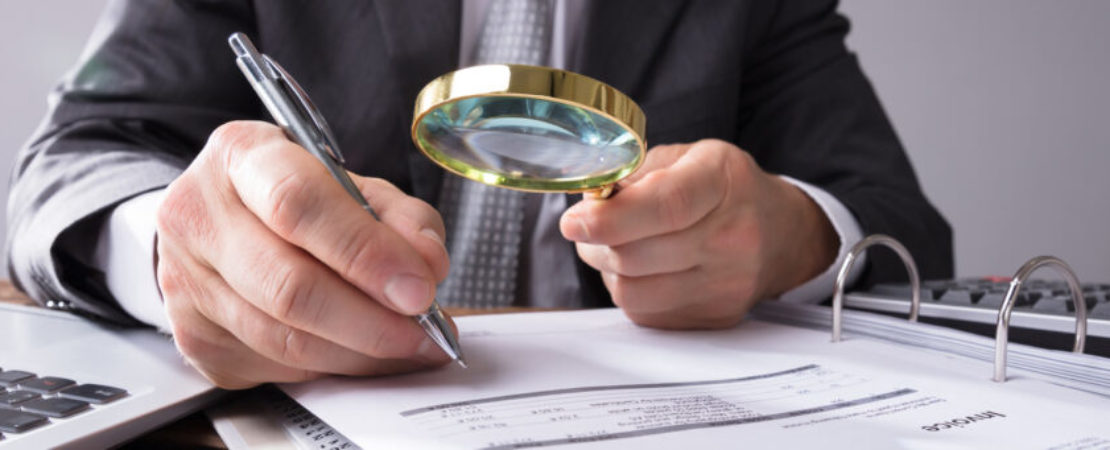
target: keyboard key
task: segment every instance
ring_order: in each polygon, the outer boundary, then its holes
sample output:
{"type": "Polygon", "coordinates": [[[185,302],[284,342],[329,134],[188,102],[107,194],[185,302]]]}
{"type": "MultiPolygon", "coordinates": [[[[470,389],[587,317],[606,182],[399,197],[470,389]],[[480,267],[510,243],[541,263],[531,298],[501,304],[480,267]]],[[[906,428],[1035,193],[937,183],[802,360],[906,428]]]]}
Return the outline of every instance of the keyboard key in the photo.
{"type": "Polygon", "coordinates": [[[987,291],[980,289],[974,289],[968,292],[971,300],[973,304],[978,304],[982,298],[986,295],[987,291]]]}
{"type": "MultiPolygon", "coordinates": [[[[1070,294],[1054,297],[1050,299],[1045,299],[1037,303],[1033,308],[1034,311],[1052,313],[1075,314],[1075,309],[1074,302],[1070,294]]],[[[1090,296],[1085,296],[1084,301],[1089,312],[1096,306],[1097,300],[1090,296]]]]}
{"type": "Polygon", "coordinates": [[[1110,302],[1104,302],[1097,304],[1094,308],[1089,311],[1087,315],[1089,319],[1110,319],[1110,302]]]}
{"type": "Polygon", "coordinates": [[[1110,319],[1110,302],[1102,302],[1089,311],[1089,318],[1102,319],[1110,319]]]}
{"type": "Polygon", "coordinates": [[[85,410],[89,408],[89,404],[85,402],[77,400],[65,398],[54,397],[34,400],[23,403],[19,406],[26,412],[37,413],[56,418],[64,418],[85,410]]]}
{"type": "Polygon", "coordinates": [[[1069,306],[1071,306],[1072,300],[1070,296],[1066,297],[1054,297],[1042,299],[1033,306],[1033,311],[1056,314],[1065,314],[1069,313],[1069,306]]]}
{"type": "MultiPolygon", "coordinates": [[[[1034,306],[1036,302],[1032,297],[1026,290],[1018,291],[1015,301],[1015,308],[1026,308],[1034,306]]],[[[1040,294],[1036,297],[1040,300],[1040,294]]]]}
{"type": "MultiPolygon", "coordinates": [[[[956,289],[962,289],[958,282],[947,280],[933,280],[921,283],[921,295],[923,301],[930,300],[940,300],[949,290],[956,289]]],[[[908,293],[905,298],[910,299],[908,293]]]]}
{"type": "Polygon", "coordinates": [[[31,400],[39,398],[39,394],[33,392],[17,390],[1,394],[0,395],[0,407],[6,407],[16,409],[18,408],[18,404],[31,400]]]}
{"type": "Polygon", "coordinates": [[[997,311],[1001,306],[1005,298],[1005,292],[989,291],[982,297],[976,305],[981,308],[991,309],[997,311]]]}
{"type": "Polygon", "coordinates": [[[937,299],[939,303],[949,305],[955,305],[970,306],[974,303],[971,295],[971,291],[965,290],[953,289],[945,292],[937,299]]]}
{"type": "Polygon", "coordinates": [[[1094,295],[1086,295],[1084,298],[1088,312],[1092,309],[1099,303],[1099,299],[1094,295]]]}
{"type": "Polygon", "coordinates": [[[84,384],[65,389],[59,393],[60,396],[84,401],[95,404],[103,404],[112,402],[127,395],[127,390],[109,386],[93,384],[84,384]]]}
{"type": "Polygon", "coordinates": [[[0,410],[0,431],[10,433],[20,433],[48,423],[48,419],[40,415],[25,412],[8,410],[0,410]]]}
{"type": "Polygon", "coordinates": [[[1033,303],[1034,305],[1041,299],[1046,297],[1050,297],[1050,295],[1046,296],[1044,292],[1038,291],[1028,291],[1026,293],[1029,302],[1033,303]]]}
{"type": "Polygon", "coordinates": [[[21,381],[34,377],[35,374],[28,372],[16,370],[12,370],[8,371],[0,372],[0,386],[10,387],[13,386],[21,381]]]}
{"type": "Polygon", "coordinates": [[[75,384],[74,380],[56,377],[42,377],[19,382],[19,388],[43,394],[52,394],[64,388],[75,384]]]}

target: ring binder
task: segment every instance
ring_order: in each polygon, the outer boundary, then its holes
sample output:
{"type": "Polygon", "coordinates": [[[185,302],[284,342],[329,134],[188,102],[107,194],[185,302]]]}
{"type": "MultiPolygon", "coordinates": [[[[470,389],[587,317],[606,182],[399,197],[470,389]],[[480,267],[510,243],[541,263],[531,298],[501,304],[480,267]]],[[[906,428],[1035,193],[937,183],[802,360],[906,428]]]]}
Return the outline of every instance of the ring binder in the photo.
{"type": "Polygon", "coordinates": [[[832,342],[839,342],[841,338],[842,323],[843,293],[848,274],[855,261],[865,250],[876,244],[886,246],[895,252],[901,259],[906,267],[912,287],[912,299],[909,320],[913,322],[917,322],[920,305],[920,280],[917,268],[910,253],[902,244],[892,237],[882,234],[875,234],[866,237],[854,245],[849,251],[839,270],[834,286],[833,311],[832,342]]]}
{"type": "Polygon", "coordinates": [[[1055,256],[1038,256],[1029,260],[1018,269],[1011,282],[1005,298],[999,310],[997,322],[993,382],[1005,382],[1006,374],[1008,336],[1011,314],[1022,285],[1027,278],[1037,269],[1045,265],[1054,266],[1065,279],[1071,292],[1076,315],[1076,338],[1073,352],[1082,353],[1085,346],[1087,323],[1087,311],[1078,280],[1073,271],[1067,263],[1055,256]]]}

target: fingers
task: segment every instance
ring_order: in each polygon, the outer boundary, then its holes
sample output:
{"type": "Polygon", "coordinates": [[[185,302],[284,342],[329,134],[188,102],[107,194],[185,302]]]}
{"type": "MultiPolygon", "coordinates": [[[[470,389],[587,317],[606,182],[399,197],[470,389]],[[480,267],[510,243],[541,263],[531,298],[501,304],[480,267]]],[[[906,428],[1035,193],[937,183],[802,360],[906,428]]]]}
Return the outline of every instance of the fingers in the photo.
{"type": "Polygon", "coordinates": [[[352,175],[353,180],[384,223],[399,234],[418,251],[435,275],[437,281],[442,281],[447,275],[449,267],[447,251],[444,244],[446,235],[443,221],[439,213],[429,204],[406,194],[389,182],[378,178],[370,178],[352,175]]]}
{"type": "Polygon", "coordinates": [[[656,147],[649,153],[644,165],[634,176],[622,182],[620,191],[609,200],[583,201],[568,209],[561,219],[560,228],[565,237],[576,242],[576,248],[582,260],[599,271],[613,300],[634,321],[642,325],[666,328],[716,328],[734,325],[765,291],[764,287],[763,216],[770,214],[751,199],[758,198],[774,202],[767,191],[758,189],[761,172],[748,155],[735,146],[721,141],[705,140],[694,144],[656,147]]]}
{"type": "Polygon", "coordinates": [[[300,382],[318,378],[322,374],[306,370],[291,368],[268,359],[250,350],[224,329],[206,320],[198,314],[183,309],[175,314],[174,337],[175,345],[188,362],[214,384],[225,389],[243,389],[252,387],[265,382],[300,382]]]}
{"type": "Polygon", "coordinates": [[[674,164],[694,143],[680,143],[678,144],[672,144],[658,145],[651,148],[647,154],[644,162],[637,170],[630,174],[619,182],[620,186],[624,187],[634,183],[644,176],[659,169],[665,168],[674,164]]]}
{"type": "MultiPolygon", "coordinates": [[[[240,297],[215,273],[198,267],[193,273],[199,273],[210,294],[196,303],[199,310],[207,319],[228,330],[241,342],[254,351],[271,360],[286,366],[317,372],[334,373],[348,375],[372,375],[380,373],[383,360],[365,355],[274,319],[240,297]]],[[[413,368],[442,364],[447,360],[429,339],[425,341],[409,363],[413,368]]]]}
{"type": "MultiPolygon", "coordinates": [[[[229,327],[212,321],[188,304],[167,300],[167,306],[173,318],[175,343],[188,362],[217,386],[227,389],[244,389],[266,382],[300,382],[318,378],[326,373],[337,373],[351,375],[373,375],[409,372],[427,367],[428,363],[419,360],[389,359],[357,361],[358,356],[353,356],[349,359],[329,360],[322,356],[321,370],[300,367],[270,358],[265,354],[257,351],[256,347],[248,345],[231,333],[229,327]]],[[[337,355],[325,350],[324,354],[337,355]]]]}
{"type": "Polygon", "coordinates": [[[171,321],[175,344],[187,361],[217,386],[228,389],[244,389],[266,381],[283,382],[296,382],[308,380],[320,375],[308,370],[292,368],[268,359],[249,349],[223,328],[209,321],[193,307],[192,299],[198,296],[210,297],[203,284],[173,265],[180,259],[168,254],[161,241],[159,245],[163,261],[158,268],[158,276],[165,300],[165,306],[171,321]]]}
{"type": "Polygon", "coordinates": [[[635,277],[685,271],[695,268],[700,260],[698,249],[701,245],[697,233],[678,232],[643,239],[612,247],[604,245],[579,243],[576,247],[578,254],[582,260],[599,271],[635,277]]]}
{"type": "Polygon", "coordinates": [[[602,278],[615,304],[621,308],[630,319],[643,326],[672,329],[710,329],[728,327],[736,324],[751,304],[732,294],[743,292],[748,289],[746,280],[733,277],[714,277],[710,272],[700,269],[694,269],[683,272],[639,277],[631,277],[603,272],[602,278]],[[705,292],[728,292],[727,296],[706,295],[705,292]],[[724,282],[734,286],[718,286],[724,282]]]}
{"type": "Polygon", "coordinates": [[[384,359],[372,358],[273,319],[240,297],[219,276],[188,256],[184,257],[165,240],[159,240],[159,252],[162,257],[158,269],[158,276],[179,349],[194,366],[213,382],[224,388],[246,388],[262,382],[295,382],[315,378],[324,372],[352,375],[372,375],[410,371],[447,362],[446,357],[429,341],[420,345],[415,354],[405,358],[384,359]]]}
{"type": "MultiPolygon", "coordinates": [[[[434,298],[435,284],[439,277],[425,261],[425,257],[387,225],[374,220],[327,172],[321,163],[300,147],[286,140],[271,140],[263,144],[233,152],[228,162],[228,175],[235,191],[246,206],[271,230],[284,240],[305,250],[352,284],[376,299],[383,300],[396,311],[411,314],[426,310],[434,298]]],[[[444,260],[436,266],[445,273],[446,264],[444,260]]]]}
{"type": "MultiPolygon", "coordinates": [[[[727,153],[717,146],[699,143],[686,149],[671,165],[653,170],[625,186],[612,198],[601,201],[582,201],[567,210],[560,222],[560,229],[567,239],[577,242],[616,246],[648,237],[669,233],[690,227],[717,207],[724,198],[727,176],[722,176],[727,153]]],[[[648,154],[652,167],[662,163],[650,160],[674,158],[681,148],[673,147],[656,158],[652,158],[653,151],[648,154]]]]}
{"type": "MultiPolygon", "coordinates": [[[[223,387],[245,387],[264,381],[299,381],[330,373],[358,375],[392,373],[448,362],[413,319],[394,310],[401,303],[389,282],[399,274],[411,274],[429,284],[446,273],[446,255],[441,245],[443,226],[430,206],[402,194],[391,186],[368,186],[385,193],[379,206],[386,212],[384,222],[374,221],[306,151],[290,143],[275,126],[257,122],[239,122],[221,126],[189,168],[170,186],[158,213],[158,278],[180,351],[206,376],[223,387]]],[[[426,287],[407,302],[410,309],[424,309],[432,294],[426,287]]]]}
{"type": "Polygon", "coordinates": [[[206,255],[214,267],[237,293],[277,321],[308,332],[361,353],[378,358],[399,358],[414,354],[427,338],[419,327],[409,318],[387,308],[341,278],[310,255],[272,234],[248,212],[242,210],[234,220],[239,226],[226,229],[220,236],[221,248],[236,248],[234,252],[216,252],[206,255]]]}

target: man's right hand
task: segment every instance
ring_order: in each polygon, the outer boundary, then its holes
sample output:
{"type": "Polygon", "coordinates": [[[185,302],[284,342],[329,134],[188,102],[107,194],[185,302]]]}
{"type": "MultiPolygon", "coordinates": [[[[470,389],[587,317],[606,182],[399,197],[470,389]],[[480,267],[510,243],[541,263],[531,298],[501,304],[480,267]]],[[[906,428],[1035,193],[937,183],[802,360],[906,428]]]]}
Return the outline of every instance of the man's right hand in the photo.
{"type": "Polygon", "coordinates": [[[231,122],[216,130],[193,163],[169,188],[157,218],[157,276],[178,348],[190,363],[221,388],[245,388],[264,382],[296,382],[330,373],[356,375],[397,373],[445,363],[449,360],[409,316],[424,311],[433,301],[436,283],[446,277],[448,264],[442,219],[430,205],[405,194],[384,180],[351,176],[383,221],[378,223],[350,197],[311,154],[287,139],[278,127],[265,122],[231,122]]]}

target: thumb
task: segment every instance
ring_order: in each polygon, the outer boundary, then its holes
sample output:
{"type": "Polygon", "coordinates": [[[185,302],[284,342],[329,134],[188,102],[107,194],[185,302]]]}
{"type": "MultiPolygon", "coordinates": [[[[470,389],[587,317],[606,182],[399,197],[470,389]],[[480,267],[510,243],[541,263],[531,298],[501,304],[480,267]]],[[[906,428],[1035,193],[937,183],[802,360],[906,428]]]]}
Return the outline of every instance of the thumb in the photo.
{"type": "Polygon", "coordinates": [[[635,183],[651,172],[672,166],[676,162],[695,144],[689,143],[659,145],[652,148],[647,151],[644,162],[641,167],[618,183],[618,188],[626,187],[635,183]]]}

